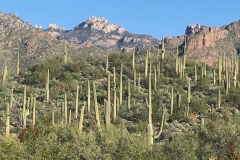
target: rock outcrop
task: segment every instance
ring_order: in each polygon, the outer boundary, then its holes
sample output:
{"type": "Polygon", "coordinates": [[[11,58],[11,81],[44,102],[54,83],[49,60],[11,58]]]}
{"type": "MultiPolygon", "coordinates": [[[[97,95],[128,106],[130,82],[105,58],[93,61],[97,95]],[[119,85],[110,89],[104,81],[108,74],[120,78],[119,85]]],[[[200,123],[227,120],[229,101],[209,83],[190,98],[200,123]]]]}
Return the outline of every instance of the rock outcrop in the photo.
{"type": "Polygon", "coordinates": [[[15,14],[9,13],[11,14],[5,14],[1,12],[0,13],[0,29],[28,29],[33,28],[33,26],[26,22],[25,22],[22,20],[15,14]]]}
{"type": "Polygon", "coordinates": [[[52,26],[45,30],[46,31],[53,36],[60,40],[65,40],[73,44],[86,47],[95,46],[96,46],[104,50],[111,51],[126,51],[126,48],[131,48],[133,47],[138,48],[144,45],[154,45],[158,43],[160,41],[151,36],[145,35],[134,34],[130,33],[124,29],[125,28],[119,26],[116,24],[111,24],[104,18],[99,18],[92,16],[75,27],[71,30],[65,31],[67,30],[60,30],[56,25],[52,25],[52,26]]]}
{"type": "Polygon", "coordinates": [[[126,30],[122,27],[117,26],[119,25],[113,24],[109,24],[107,20],[102,17],[103,18],[97,18],[93,16],[89,18],[85,21],[81,23],[73,29],[76,30],[78,30],[84,28],[88,28],[93,29],[104,32],[105,33],[109,33],[115,31],[119,34],[123,34],[125,31],[126,30]]]}
{"type": "Polygon", "coordinates": [[[186,32],[187,33],[193,33],[190,35],[190,39],[188,41],[188,49],[191,50],[196,49],[200,49],[203,47],[207,47],[214,46],[216,41],[223,39],[228,35],[228,31],[226,29],[215,27],[200,27],[198,24],[195,28],[191,28],[191,30],[190,31],[189,26],[187,27],[186,32]],[[199,33],[197,36],[196,33],[199,33]]]}

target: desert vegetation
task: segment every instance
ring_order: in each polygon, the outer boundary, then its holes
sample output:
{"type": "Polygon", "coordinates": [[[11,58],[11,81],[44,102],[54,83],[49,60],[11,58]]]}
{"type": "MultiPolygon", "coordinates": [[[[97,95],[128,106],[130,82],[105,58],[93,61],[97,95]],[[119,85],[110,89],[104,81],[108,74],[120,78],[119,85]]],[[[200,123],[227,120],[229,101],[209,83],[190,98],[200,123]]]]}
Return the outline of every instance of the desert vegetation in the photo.
{"type": "Polygon", "coordinates": [[[231,61],[223,54],[219,56],[218,66],[211,67],[203,63],[196,63],[188,56],[186,44],[177,48],[174,55],[168,54],[163,42],[157,49],[150,49],[144,50],[144,55],[136,55],[134,50],[130,53],[106,53],[105,56],[99,57],[88,55],[72,59],[68,56],[66,48],[62,55],[51,58],[40,64],[29,67],[27,71],[22,71],[19,67],[22,61],[16,60],[16,72],[9,73],[5,62],[2,77],[0,88],[0,159],[128,159],[179,159],[183,160],[196,159],[240,159],[240,149],[239,128],[240,90],[238,81],[239,77],[239,55],[234,54],[231,61]]]}

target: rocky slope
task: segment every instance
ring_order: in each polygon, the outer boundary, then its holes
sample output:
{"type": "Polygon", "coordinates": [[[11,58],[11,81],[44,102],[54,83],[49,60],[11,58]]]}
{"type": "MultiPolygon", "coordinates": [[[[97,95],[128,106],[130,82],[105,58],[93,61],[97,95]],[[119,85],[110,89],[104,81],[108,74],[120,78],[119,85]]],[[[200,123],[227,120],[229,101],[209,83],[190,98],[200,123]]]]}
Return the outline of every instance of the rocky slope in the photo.
{"type": "MultiPolygon", "coordinates": [[[[50,35],[46,32],[42,31],[42,29],[32,26],[28,23],[21,20],[17,15],[13,14],[4,14],[0,12],[0,65],[0,70],[4,65],[4,61],[7,61],[8,70],[11,72],[15,71],[17,58],[17,53],[21,54],[20,55],[20,67],[25,70],[28,66],[40,63],[41,62],[57,55],[63,55],[64,51],[64,46],[65,42],[58,40],[50,35]]],[[[75,45],[67,44],[67,49],[69,56],[69,60],[74,59],[83,55],[84,54],[93,54],[102,53],[102,51],[96,47],[86,48],[80,47],[75,45]]]]}

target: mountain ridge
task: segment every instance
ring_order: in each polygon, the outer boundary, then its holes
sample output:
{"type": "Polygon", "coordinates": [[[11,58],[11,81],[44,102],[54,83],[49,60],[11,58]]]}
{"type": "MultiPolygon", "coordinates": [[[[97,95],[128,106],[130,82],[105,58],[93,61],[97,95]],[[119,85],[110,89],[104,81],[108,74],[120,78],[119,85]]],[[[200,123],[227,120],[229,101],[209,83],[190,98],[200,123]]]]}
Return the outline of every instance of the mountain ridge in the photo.
{"type": "MultiPolygon", "coordinates": [[[[2,56],[0,57],[10,59],[11,55],[18,52],[18,53],[27,54],[38,56],[42,54],[45,55],[41,58],[46,59],[46,55],[53,56],[62,54],[64,42],[68,42],[67,46],[70,47],[71,53],[73,55],[77,55],[81,53],[94,54],[102,53],[107,54],[103,51],[112,52],[121,51],[126,52],[130,52],[134,47],[137,51],[141,50],[144,54],[147,48],[151,48],[152,52],[156,52],[157,48],[161,49],[161,40],[159,40],[150,35],[130,33],[124,28],[115,24],[111,24],[104,18],[90,17],[77,25],[70,30],[67,30],[62,27],[59,27],[55,24],[50,24],[47,29],[42,29],[22,20],[15,14],[5,14],[0,11],[0,49],[2,49],[2,56]],[[89,52],[82,51],[77,54],[77,50],[82,50],[88,48],[89,52]],[[58,48],[60,44],[62,47],[58,48]]],[[[235,21],[229,24],[219,27],[210,27],[202,25],[187,25],[185,32],[188,49],[188,56],[198,62],[205,62],[209,65],[215,65],[219,57],[222,53],[226,53],[229,61],[232,54],[238,53],[240,49],[240,21],[235,21]]],[[[165,36],[163,39],[165,43],[166,53],[171,54],[176,54],[176,50],[177,46],[181,55],[185,35],[181,35],[172,37],[165,36]]]]}
{"type": "Polygon", "coordinates": [[[44,30],[48,32],[49,32],[58,39],[61,40],[65,40],[73,44],[85,46],[89,46],[94,45],[104,50],[111,51],[122,51],[127,50],[133,47],[137,48],[142,46],[142,44],[154,45],[158,43],[160,41],[152,36],[141,34],[134,34],[129,32],[122,27],[117,25],[118,24],[111,24],[104,18],[97,18],[93,16],[91,16],[91,17],[84,21],[80,23],[72,29],[70,30],[63,30],[48,28],[44,30]]]}

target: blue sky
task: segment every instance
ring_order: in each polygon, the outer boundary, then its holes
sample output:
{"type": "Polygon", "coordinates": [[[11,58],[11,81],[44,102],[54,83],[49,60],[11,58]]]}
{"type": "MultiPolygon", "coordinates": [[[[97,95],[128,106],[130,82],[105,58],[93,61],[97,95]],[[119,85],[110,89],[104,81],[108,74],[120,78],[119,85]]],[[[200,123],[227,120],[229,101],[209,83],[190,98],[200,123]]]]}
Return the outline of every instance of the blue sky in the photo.
{"type": "Polygon", "coordinates": [[[71,29],[91,16],[103,17],[111,23],[115,23],[123,27],[130,32],[134,33],[151,35],[159,39],[163,36],[172,36],[184,34],[185,29],[188,24],[199,24],[209,26],[221,26],[240,19],[240,0],[161,0],[107,0],[0,0],[0,11],[6,13],[15,13],[23,20],[33,25],[37,24],[43,26],[43,28],[47,28],[50,23],[54,23],[61,27],[68,29],[71,29]]]}

